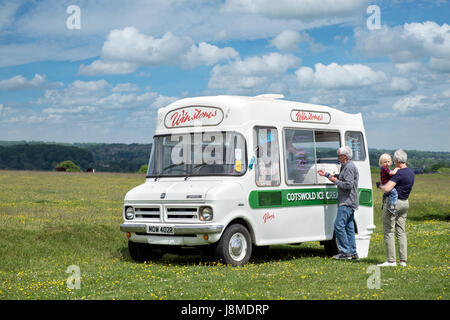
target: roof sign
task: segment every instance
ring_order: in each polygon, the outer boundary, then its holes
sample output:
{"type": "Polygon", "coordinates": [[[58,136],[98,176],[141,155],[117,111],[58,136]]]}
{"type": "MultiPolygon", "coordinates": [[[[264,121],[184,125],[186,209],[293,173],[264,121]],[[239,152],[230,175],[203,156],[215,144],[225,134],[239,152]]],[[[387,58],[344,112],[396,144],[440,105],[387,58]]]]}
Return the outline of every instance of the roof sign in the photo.
{"type": "Polygon", "coordinates": [[[304,110],[292,110],[291,113],[291,120],[295,122],[319,123],[326,124],[330,123],[331,117],[329,113],[327,112],[319,112],[304,110]]]}
{"type": "Polygon", "coordinates": [[[224,117],[223,111],[217,107],[195,106],[190,106],[173,110],[167,113],[165,117],[164,123],[167,128],[189,127],[196,126],[213,126],[217,125],[221,123],[224,117]]]}

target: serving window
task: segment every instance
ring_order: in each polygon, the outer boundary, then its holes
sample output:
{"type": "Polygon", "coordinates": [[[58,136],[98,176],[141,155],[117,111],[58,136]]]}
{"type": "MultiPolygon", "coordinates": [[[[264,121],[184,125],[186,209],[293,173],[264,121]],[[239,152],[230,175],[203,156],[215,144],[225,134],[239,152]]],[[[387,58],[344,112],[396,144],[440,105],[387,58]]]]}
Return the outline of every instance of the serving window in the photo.
{"type": "Polygon", "coordinates": [[[337,150],[340,146],[340,137],[339,132],[316,130],[293,129],[285,128],[284,133],[285,162],[286,170],[286,181],[287,185],[306,184],[329,183],[328,179],[325,180],[317,174],[318,169],[322,169],[332,173],[337,171],[337,165],[339,162],[337,156],[337,150]]]}

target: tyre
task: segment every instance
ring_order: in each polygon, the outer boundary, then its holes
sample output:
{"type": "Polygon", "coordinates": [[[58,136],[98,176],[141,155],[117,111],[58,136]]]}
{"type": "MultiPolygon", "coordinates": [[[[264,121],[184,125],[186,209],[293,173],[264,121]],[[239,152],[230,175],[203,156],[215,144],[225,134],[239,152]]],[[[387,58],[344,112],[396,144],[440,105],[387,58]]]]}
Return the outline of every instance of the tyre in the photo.
{"type": "Polygon", "coordinates": [[[139,262],[143,262],[148,261],[155,260],[159,259],[162,255],[154,250],[152,250],[151,246],[147,244],[128,241],[128,249],[131,257],[134,261],[139,262]]]}
{"type": "Polygon", "coordinates": [[[225,230],[222,236],[217,245],[216,250],[217,255],[223,260],[225,264],[229,264],[234,266],[238,266],[246,264],[249,260],[251,256],[252,250],[252,243],[250,234],[247,228],[240,224],[232,224],[225,230]]]}
{"type": "Polygon", "coordinates": [[[337,244],[336,238],[334,232],[333,234],[333,238],[330,240],[325,241],[323,242],[325,250],[325,252],[327,256],[331,256],[335,255],[339,253],[339,248],[337,244]]]}

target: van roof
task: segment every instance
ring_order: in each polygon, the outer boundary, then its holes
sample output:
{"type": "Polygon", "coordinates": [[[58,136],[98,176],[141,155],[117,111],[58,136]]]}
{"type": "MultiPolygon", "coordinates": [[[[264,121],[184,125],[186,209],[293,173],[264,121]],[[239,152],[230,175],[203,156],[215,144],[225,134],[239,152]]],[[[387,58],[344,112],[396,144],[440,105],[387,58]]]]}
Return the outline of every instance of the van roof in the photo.
{"type": "Polygon", "coordinates": [[[361,113],[355,114],[346,113],[337,109],[326,106],[307,103],[283,100],[284,96],[279,94],[261,94],[263,95],[251,96],[221,95],[215,96],[204,96],[180,99],[159,110],[158,117],[157,131],[168,129],[164,121],[165,117],[179,109],[187,107],[204,107],[219,108],[223,113],[223,121],[220,122],[221,127],[234,126],[241,126],[248,122],[258,122],[264,125],[267,123],[282,123],[285,125],[298,125],[292,118],[292,111],[305,111],[324,115],[329,118],[329,122],[315,123],[308,122],[302,123],[306,128],[311,127],[352,127],[359,130],[363,130],[362,118],[361,113]]]}

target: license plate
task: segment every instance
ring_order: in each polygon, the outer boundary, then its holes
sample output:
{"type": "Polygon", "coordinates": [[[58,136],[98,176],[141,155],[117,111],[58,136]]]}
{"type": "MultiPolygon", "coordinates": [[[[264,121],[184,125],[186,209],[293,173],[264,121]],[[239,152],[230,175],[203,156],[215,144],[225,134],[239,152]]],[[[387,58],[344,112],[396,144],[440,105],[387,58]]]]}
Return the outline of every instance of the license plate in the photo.
{"type": "Polygon", "coordinates": [[[173,235],[174,233],[174,228],[173,226],[157,225],[148,225],[147,228],[147,233],[150,234],[158,234],[173,235]]]}

